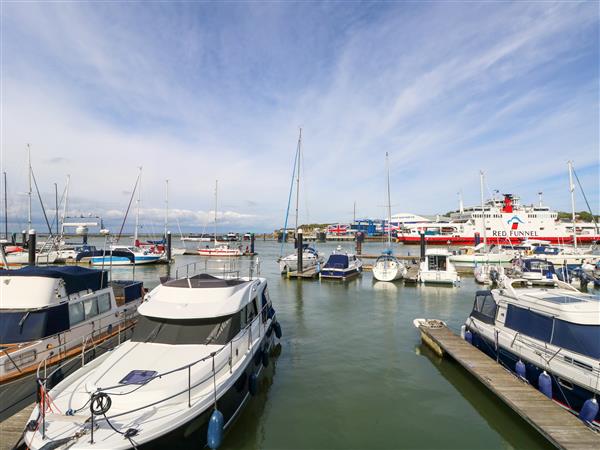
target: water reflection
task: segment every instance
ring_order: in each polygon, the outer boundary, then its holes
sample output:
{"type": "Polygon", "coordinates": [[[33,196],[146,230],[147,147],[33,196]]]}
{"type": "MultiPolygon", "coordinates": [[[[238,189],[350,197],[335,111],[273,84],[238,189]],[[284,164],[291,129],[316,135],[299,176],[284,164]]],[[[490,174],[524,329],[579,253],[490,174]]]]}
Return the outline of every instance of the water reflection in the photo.
{"type": "Polygon", "coordinates": [[[416,353],[427,358],[437,370],[473,407],[488,424],[492,428],[504,437],[513,448],[544,448],[549,449],[554,448],[549,442],[536,432],[509,407],[480,383],[456,362],[452,360],[441,358],[426,345],[422,344],[415,349],[416,353]]]}

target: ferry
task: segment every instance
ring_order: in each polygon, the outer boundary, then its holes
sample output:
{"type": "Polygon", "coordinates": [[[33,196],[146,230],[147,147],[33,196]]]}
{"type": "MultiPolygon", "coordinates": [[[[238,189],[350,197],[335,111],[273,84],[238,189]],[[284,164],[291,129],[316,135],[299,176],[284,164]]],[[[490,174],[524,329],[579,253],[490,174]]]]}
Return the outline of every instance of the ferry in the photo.
{"type": "Polygon", "coordinates": [[[517,244],[530,239],[544,240],[554,244],[574,244],[574,232],[578,243],[591,243],[600,240],[600,234],[593,223],[576,222],[573,228],[573,223],[560,221],[557,212],[544,205],[521,205],[518,197],[511,194],[504,194],[502,200],[490,199],[483,207],[479,206],[463,208],[451,214],[450,221],[423,222],[404,225],[397,233],[398,242],[409,244],[416,244],[420,242],[420,235],[424,233],[427,244],[452,245],[476,245],[484,233],[488,244],[504,245],[517,244]]]}

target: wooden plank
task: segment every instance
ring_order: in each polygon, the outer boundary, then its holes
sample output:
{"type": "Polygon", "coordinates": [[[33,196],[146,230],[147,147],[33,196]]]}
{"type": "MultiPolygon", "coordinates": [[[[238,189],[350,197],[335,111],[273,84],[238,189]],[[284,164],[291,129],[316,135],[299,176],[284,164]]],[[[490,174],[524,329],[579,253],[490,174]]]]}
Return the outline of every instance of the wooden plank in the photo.
{"type": "Polygon", "coordinates": [[[526,421],[544,437],[558,448],[571,449],[600,449],[600,434],[594,432],[575,416],[511,373],[505,368],[476,348],[472,346],[456,335],[446,327],[431,328],[422,324],[419,328],[424,342],[433,347],[437,347],[436,351],[447,354],[460,364],[477,379],[488,388],[526,421]]]}
{"type": "Polygon", "coordinates": [[[31,404],[12,416],[0,422],[0,450],[9,450],[14,448],[19,441],[23,433],[26,424],[36,404],[31,404]]]}

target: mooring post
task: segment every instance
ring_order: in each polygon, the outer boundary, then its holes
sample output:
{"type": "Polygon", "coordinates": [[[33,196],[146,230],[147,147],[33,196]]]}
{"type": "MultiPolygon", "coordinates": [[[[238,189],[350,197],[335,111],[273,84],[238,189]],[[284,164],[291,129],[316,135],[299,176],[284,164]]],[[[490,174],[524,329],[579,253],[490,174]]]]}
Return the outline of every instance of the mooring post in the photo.
{"type": "Polygon", "coordinates": [[[36,233],[34,229],[30,229],[32,230],[29,230],[28,249],[28,264],[31,265],[35,265],[36,263],[36,233]]]}
{"type": "Polygon", "coordinates": [[[356,253],[357,255],[361,255],[362,253],[362,243],[364,239],[364,233],[360,231],[358,232],[357,232],[355,236],[356,242],[356,253]]]}
{"type": "Polygon", "coordinates": [[[167,261],[171,263],[172,257],[172,236],[170,231],[167,231],[166,236],[166,251],[167,261]]]}
{"type": "Polygon", "coordinates": [[[27,248],[28,243],[27,240],[28,239],[27,235],[27,231],[25,230],[22,231],[22,236],[21,243],[22,247],[27,248]]]}
{"type": "Polygon", "coordinates": [[[421,261],[424,261],[425,259],[425,251],[426,245],[425,238],[425,234],[422,230],[420,233],[420,257],[421,261]]]}
{"type": "Polygon", "coordinates": [[[297,231],[297,258],[298,266],[297,270],[299,274],[303,272],[303,231],[300,227],[297,231]]]}
{"type": "Polygon", "coordinates": [[[255,241],[255,234],[253,233],[251,233],[250,240],[250,254],[253,255],[254,255],[255,251],[254,249],[255,241]]]}

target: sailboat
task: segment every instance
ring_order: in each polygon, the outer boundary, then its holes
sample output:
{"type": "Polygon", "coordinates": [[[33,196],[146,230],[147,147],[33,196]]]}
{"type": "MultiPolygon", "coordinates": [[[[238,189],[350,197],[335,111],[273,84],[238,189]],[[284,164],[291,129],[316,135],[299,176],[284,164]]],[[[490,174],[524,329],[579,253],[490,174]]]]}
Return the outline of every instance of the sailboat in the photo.
{"type": "MultiPolygon", "coordinates": [[[[296,181],[296,195],[295,218],[295,233],[298,232],[299,208],[300,176],[300,168],[302,145],[302,129],[300,128],[295,161],[294,162],[294,170],[296,181]]],[[[308,245],[303,245],[302,254],[302,264],[303,270],[309,269],[316,266],[324,261],[323,257],[316,250],[308,245]]],[[[282,274],[298,270],[298,255],[296,251],[284,257],[280,256],[278,259],[279,267],[282,274]]],[[[289,213],[289,199],[284,229],[287,230],[287,221],[289,213]]],[[[293,189],[293,182],[294,176],[293,174],[289,195],[290,200],[293,189]]],[[[282,245],[281,250],[283,250],[283,244],[284,240],[282,240],[282,245]]],[[[296,243],[297,241],[297,234],[296,235],[296,243]]]]}
{"type": "Polygon", "coordinates": [[[388,223],[387,244],[387,248],[383,251],[382,255],[378,257],[372,269],[373,276],[376,280],[389,282],[397,280],[404,277],[407,273],[407,269],[404,263],[394,256],[391,247],[391,229],[392,231],[391,216],[390,183],[389,176],[389,157],[386,151],[387,183],[387,198],[388,202],[387,206],[388,212],[388,223]]]}
{"type": "Polygon", "coordinates": [[[215,225],[214,234],[214,247],[207,246],[203,248],[199,247],[197,251],[199,255],[203,256],[216,257],[238,257],[242,256],[242,252],[240,248],[234,248],[230,246],[226,243],[219,243],[217,239],[217,222],[218,214],[217,216],[218,198],[218,179],[215,182],[215,204],[214,227],[215,225]]]}
{"type": "Polygon", "coordinates": [[[90,258],[90,264],[103,266],[108,265],[119,266],[123,266],[161,263],[166,262],[166,256],[164,252],[158,252],[140,247],[138,232],[139,232],[139,221],[141,197],[141,185],[142,167],[140,167],[138,178],[136,184],[137,192],[136,209],[135,230],[133,240],[133,245],[128,245],[114,244],[110,246],[111,254],[103,254],[100,256],[94,256],[90,258]],[[126,256],[121,254],[128,254],[126,256]]]}

